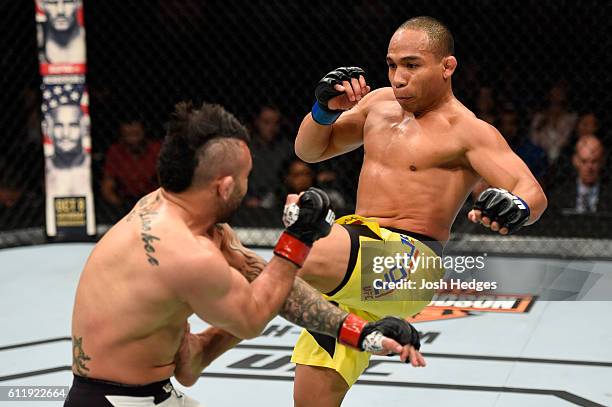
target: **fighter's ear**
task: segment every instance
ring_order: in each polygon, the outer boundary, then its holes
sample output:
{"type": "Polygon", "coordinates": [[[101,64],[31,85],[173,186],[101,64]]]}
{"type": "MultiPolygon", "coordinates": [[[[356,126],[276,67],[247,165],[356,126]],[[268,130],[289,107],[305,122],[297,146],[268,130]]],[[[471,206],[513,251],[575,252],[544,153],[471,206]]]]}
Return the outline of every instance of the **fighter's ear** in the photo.
{"type": "Polygon", "coordinates": [[[457,59],[453,56],[452,55],[443,58],[443,75],[444,79],[448,79],[451,77],[455,70],[457,66],[457,59]]]}
{"type": "Polygon", "coordinates": [[[235,181],[233,176],[227,176],[223,177],[219,179],[217,186],[217,191],[222,200],[226,201],[229,200],[235,187],[235,181]]]}

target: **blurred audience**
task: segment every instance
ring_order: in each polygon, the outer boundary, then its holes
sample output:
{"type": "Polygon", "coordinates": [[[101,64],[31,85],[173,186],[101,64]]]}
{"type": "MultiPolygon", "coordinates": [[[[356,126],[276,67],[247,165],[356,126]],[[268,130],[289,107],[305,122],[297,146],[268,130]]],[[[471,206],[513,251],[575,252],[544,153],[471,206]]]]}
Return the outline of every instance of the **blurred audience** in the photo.
{"type": "Polygon", "coordinates": [[[547,106],[543,110],[536,113],[533,117],[530,128],[530,137],[532,142],[546,151],[549,160],[552,164],[557,160],[563,147],[569,143],[571,133],[575,126],[577,118],[576,113],[570,111],[568,105],[568,87],[567,83],[560,81],[554,85],[550,90],[547,97],[547,106]]]}
{"type": "Polygon", "coordinates": [[[548,195],[553,211],[568,214],[578,213],[576,214],[612,212],[612,189],[609,180],[603,173],[604,166],[606,159],[604,146],[596,136],[585,134],[577,142],[572,159],[574,174],[565,177],[565,181],[554,186],[548,195]]]}
{"type": "Polygon", "coordinates": [[[542,183],[546,174],[548,166],[548,162],[546,152],[541,148],[533,144],[528,138],[519,126],[518,114],[511,105],[504,107],[499,117],[499,122],[496,126],[500,132],[506,139],[513,151],[525,162],[532,172],[535,177],[542,183]]]}
{"type": "Polygon", "coordinates": [[[497,100],[518,107],[522,112],[529,105],[531,96],[530,92],[526,92],[524,88],[524,79],[512,64],[504,64],[500,72],[496,72],[495,84],[494,88],[497,95],[497,100]]]}
{"type": "Polygon", "coordinates": [[[497,105],[493,88],[489,86],[483,86],[479,88],[475,103],[475,109],[474,113],[479,119],[483,120],[492,125],[494,125],[497,120],[497,105]]]}
{"type": "MultiPolygon", "coordinates": [[[[522,159],[545,188],[549,201],[551,218],[563,214],[612,214],[612,187],[606,165],[606,149],[605,116],[586,108],[579,116],[570,109],[568,83],[560,81],[551,86],[546,96],[546,105],[531,117],[522,112],[533,112],[535,93],[529,99],[517,91],[519,79],[510,67],[506,67],[497,79],[486,77],[477,63],[468,60],[458,75],[456,90],[459,98],[481,119],[497,127],[515,153],[522,159]]],[[[274,105],[267,104],[259,107],[250,124],[253,167],[249,180],[249,190],[241,208],[244,226],[279,227],[278,210],[284,205],[286,194],[302,192],[313,185],[329,193],[338,216],[354,211],[354,200],[363,154],[361,149],[315,165],[309,165],[295,157],[292,140],[281,111],[274,105]],[[272,220],[262,220],[273,212],[272,220]]],[[[101,204],[111,216],[123,215],[143,196],[157,187],[156,162],[161,143],[147,138],[146,126],[140,117],[123,118],[118,127],[119,140],[111,145],[104,156],[98,151],[100,164],[95,178],[100,181],[101,204]]],[[[43,217],[43,197],[30,193],[36,188],[18,182],[6,173],[0,173],[0,230],[41,225],[43,217]]],[[[25,131],[20,137],[28,148],[41,157],[40,94],[33,88],[22,91],[23,109],[26,116],[25,131]]],[[[108,88],[95,88],[90,92],[99,116],[110,116],[116,108],[108,88]]],[[[185,10],[200,9],[190,0],[185,6],[175,1],[161,11],[178,18],[186,17],[185,10]]],[[[472,191],[472,200],[489,185],[481,180],[472,191]]],[[[372,4],[363,0],[358,7],[366,11],[372,4]]],[[[107,130],[101,130],[97,138],[103,138],[107,130]]],[[[59,113],[51,118],[62,123],[59,113]]],[[[472,206],[468,199],[466,210],[472,206]]]]}
{"type": "Polygon", "coordinates": [[[575,138],[579,140],[582,136],[589,135],[598,135],[599,127],[599,120],[594,112],[585,112],[578,118],[575,130],[575,138]]]}
{"type": "Polygon", "coordinates": [[[584,136],[588,136],[592,135],[599,136],[599,122],[594,112],[587,112],[580,115],[578,119],[569,142],[562,148],[558,161],[552,164],[549,170],[549,182],[559,183],[569,174],[574,170],[572,163],[572,158],[578,141],[584,136]]]}
{"type": "Polygon", "coordinates": [[[9,230],[43,225],[43,200],[40,194],[36,195],[28,191],[23,187],[23,183],[18,171],[12,173],[8,170],[0,179],[0,230],[9,230]]]}
{"type": "Polygon", "coordinates": [[[348,183],[352,183],[356,184],[358,180],[354,180],[347,178],[343,178],[335,171],[331,167],[319,166],[316,177],[316,186],[328,193],[338,216],[342,216],[346,214],[354,212],[354,204],[343,187],[348,183]]]}
{"type": "Polygon", "coordinates": [[[285,199],[288,194],[298,194],[313,186],[323,189],[329,196],[335,211],[338,216],[346,214],[347,209],[346,201],[342,194],[331,186],[329,177],[335,176],[330,170],[323,174],[321,185],[317,183],[317,172],[312,166],[302,161],[296,157],[291,157],[283,167],[282,185],[277,182],[272,183],[277,186],[273,192],[269,192],[261,201],[261,207],[271,209],[277,209],[282,207],[285,203],[285,199]]]}
{"type": "Polygon", "coordinates": [[[249,188],[243,204],[248,207],[258,207],[262,205],[262,200],[276,188],[283,163],[293,154],[293,144],[288,138],[281,134],[281,127],[282,115],[278,108],[271,105],[265,105],[260,107],[251,124],[251,143],[250,147],[253,163],[253,167],[249,179],[249,188]]]}
{"type": "Polygon", "coordinates": [[[462,62],[461,69],[459,69],[454,73],[453,82],[454,94],[467,106],[471,109],[475,109],[476,102],[481,86],[481,78],[482,74],[480,66],[475,60],[467,59],[462,62]]]}
{"type": "Polygon", "coordinates": [[[146,136],[144,122],[138,118],[129,118],[121,121],[119,125],[119,140],[110,146],[106,155],[101,190],[104,200],[123,213],[127,212],[141,197],[158,187],[156,175],[156,161],[162,144],[156,140],[149,140],[146,136]]]}

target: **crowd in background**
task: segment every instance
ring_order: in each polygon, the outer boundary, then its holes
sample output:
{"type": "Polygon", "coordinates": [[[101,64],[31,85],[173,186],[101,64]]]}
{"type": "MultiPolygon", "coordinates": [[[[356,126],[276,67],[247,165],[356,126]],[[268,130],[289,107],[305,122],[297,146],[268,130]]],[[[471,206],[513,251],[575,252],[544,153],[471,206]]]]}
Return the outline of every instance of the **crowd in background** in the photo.
{"type": "MultiPolygon", "coordinates": [[[[226,2],[158,0],[144,6],[120,0],[84,3],[87,56],[87,85],[91,131],[91,168],[97,224],[111,224],[143,194],[157,186],[153,163],[165,131],[164,124],[175,102],[183,100],[218,102],[250,126],[253,138],[252,149],[255,163],[249,194],[234,220],[235,224],[255,226],[280,226],[277,211],[284,193],[316,184],[331,194],[339,214],[353,212],[363,149],[313,166],[300,163],[291,152],[299,121],[311,106],[315,83],[327,71],[343,65],[361,65],[372,88],[388,86],[385,57],[390,37],[399,25],[416,14],[434,16],[448,25],[454,35],[458,68],[453,77],[454,94],[480,118],[496,126],[542,184],[549,198],[549,208],[539,223],[520,232],[526,234],[610,236],[609,179],[605,156],[611,147],[610,80],[605,59],[610,50],[609,19],[596,0],[561,2],[555,0],[490,2],[475,0],[357,0],[349,4],[340,0],[327,0],[296,6],[296,2],[241,2],[238,8],[226,2]],[[349,35],[339,35],[338,27],[353,27],[349,35]]],[[[0,65],[3,69],[0,117],[0,230],[44,225],[44,163],[41,139],[41,96],[34,2],[6,2],[2,8],[6,30],[16,41],[5,41],[0,65]]],[[[459,233],[472,230],[463,227],[464,213],[459,214],[454,229],[459,233]]],[[[488,185],[480,182],[474,194],[488,185]]],[[[471,206],[470,196],[464,208],[471,206]]]]}
{"type": "MultiPolygon", "coordinates": [[[[315,184],[331,194],[339,214],[353,212],[360,166],[363,158],[363,149],[316,165],[307,165],[295,159],[291,149],[298,124],[310,107],[317,80],[327,71],[342,65],[361,65],[373,89],[388,85],[385,57],[389,39],[398,25],[416,14],[435,16],[448,25],[454,35],[458,68],[453,77],[454,94],[480,118],[496,126],[542,184],[551,203],[542,221],[520,233],[610,235],[609,182],[606,159],[610,146],[610,79],[603,58],[609,54],[608,18],[596,0],[573,3],[544,0],[536,2],[502,2],[427,0],[358,0],[349,4],[340,0],[318,1],[297,7],[294,2],[242,2],[238,8],[226,2],[158,0],[144,7],[121,0],[108,0],[84,4],[87,56],[87,86],[91,127],[91,172],[98,224],[111,224],[143,194],[157,186],[153,163],[165,131],[163,126],[174,104],[180,100],[207,101],[221,104],[251,127],[254,164],[250,191],[235,219],[235,224],[257,226],[280,226],[277,211],[284,193],[315,184]],[[346,35],[338,35],[338,27],[358,27],[346,35]]],[[[44,163],[41,139],[41,98],[34,2],[7,2],[3,10],[6,31],[18,40],[5,42],[0,65],[3,69],[0,117],[0,230],[44,225],[44,163]]],[[[454,230],[462,233],[464,214],[460,212],[454,230]]],[[[488,186],[481,182],[474,193],[488,186]]]]}
{"type": "MultiPolygon", "coordinates": [[[[610,143],[610,132],[600,126],[600,119],[594,110],[574,111],[569,101],[570,83],[563,81],[553,83],[539,106],[528,106],[520,108],[512,101],[512,92],[498,91],[490,85],[483,85],[472,82],[472,93],[466,92],[463,102],[481,119],[496,127],[505,138],[511,149],[526,163],[549,197],[548,216],[599,215],[606,217],[612,216],[612,187],[606,159],[610,143]]],[[[293,154],[292,142],[296,132],[290,125],[284,133],[282,113],[274,106],[262,106],[251,123],[253,166],[249,192],[239,221],[249,225],[249,210],[280,208],[287,193],[297,192],[311,186],[318,186],[329,193],[340,215],[354,211],[356,188],[363,154],[361,150],[315,165],[304,163],[293,154]]],[[[483,180],[475,187],[472,195],[466,202],[467,208],[478,194],[488,186],[483,180]]],[[[462,94],[465,88],[460,86],[457,93],[462,94]]],[[[273,211],[269,216],[274,218],[273,211]]]]}
{"type": "MultiPolygon", "coordinates": [[[[610,144],[610,130],[601,127],[601,119],[594,110],[575,111],[570,103],[571,87],[567,81],[554,82],[539,104],[533,106],[517,105],[511,88],[498,89],[488,84],[479,83],[477,76],[472,76],[468,66],[461,82],[457,83],[456,94],[478,117],[496,127],[505,138],[512,149],[527,165],[543,187],[549,199],[548,216],[566,216],[597,214],[608,218],[612,213],[612,189],[606,159],[610,144]]],[[[272,104],[263,104],[249,116],[236,112],[250,129],[253,166],[249,181],[249,190],[234,221],[239,225],[280,227],[279,211],[287,194],[300,192],[312,186],[324,189],[330,196],[339,216],[354,211],[356,190],[363,154],[362,149],[315,165],[302,162],[293,152],[293,141],[298,125],[286,118],[278,107],[272,104]]],[[[126,112],[116,122],[116,132],[105,139],[107,144],[94,142],[93,163],[94,186],[98,223],[112,223],[128,212],[141,196],[157,188],[155,164],[164,134],[152,134],[144,120],[138,113],[126,112]]],[[[42,224],[42,202],[10,172],[19,170],[18,166],[9,166],[9,170],[0,175],[0,229],[9,229],[42,224]],[[25,217],[7,216],[11,211],[28,206],[28,213],[41,213],[37,216],[25,217]]],[[[40,134],[35,94],[24,92],[24,99],[27,141],[24,148],[31,148],[31,161],[36,162],[37,140],[40,134]]],[[[482,180],[475,188],[465,207],[488,185],[482,180]]]]}

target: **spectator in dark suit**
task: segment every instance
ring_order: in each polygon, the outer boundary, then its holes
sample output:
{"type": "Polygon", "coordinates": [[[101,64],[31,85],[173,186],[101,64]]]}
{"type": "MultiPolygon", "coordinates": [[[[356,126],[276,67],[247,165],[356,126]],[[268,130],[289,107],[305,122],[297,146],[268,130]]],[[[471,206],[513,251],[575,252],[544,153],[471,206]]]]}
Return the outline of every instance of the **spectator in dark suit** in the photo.
{"type": "Polygon", "coordinates": [[[572,158],[572,164],[576,173],[566,177],[564,182],[557,184],[551,192],[549,202],[553,203],[552,209],[565,214],[579,214],[612,213],[612,190],[608,179],[604,176],[605,150],[600,140],[595,135],[583,135],[577,143],[572,158]]]}
{"type": "Polygon", "coordinates": [[[553,182],[557,183],[561,182],[574,170],[572,160],[577,143],[584,136],[590,136],[594,135],[598,137],[606,144],[599,133],[599,120],[594,112],[588,111],[580,115],[569,142],[564,147],[561,151],[559,158],[556,163],[553,163],[548,172],[547,177],[549,178],[549,182],[553,182]]]}

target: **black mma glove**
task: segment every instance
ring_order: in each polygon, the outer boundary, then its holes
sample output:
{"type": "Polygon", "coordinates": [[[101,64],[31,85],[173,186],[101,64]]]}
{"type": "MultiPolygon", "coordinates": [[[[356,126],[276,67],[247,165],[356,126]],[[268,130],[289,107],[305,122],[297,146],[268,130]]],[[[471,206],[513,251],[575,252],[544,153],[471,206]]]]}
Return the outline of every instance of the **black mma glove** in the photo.
{"type": "Polygon", "coordinates": [[[368,322],[353,314],[349,314],[344,321],[340,328],[338,336],[338,342],[357,349],[373,353],[377,353],[383,350],[382,343],[383,336],[397,341],[401,345],[412,345],[416,350],[420,350],[420,340],[418,332],[413,326],[403,319],[395,317],[389,316],[374,322],[368,322]]]}
{"type": "Polygon", "coordinates": [[[508,229],[508,233],[512,233],[518,230],[526,223],[530,216],[530,210],[527,204],[519,197],[506,190],[499,188],[489,188],[482,192],[474,204],[473,209],[480,210],[483,217],[488,217],[492,222],[496,222],[500,225],[500,229],[504,227],[508,229]]]}
{"type": "Polygon", "coordinates": [[[315,90],[315,95],[316,101],[312,109],[311,115],[314,121],[322,125],[330,125],[335,122],[342,112],[342,110],[333,110],[329,109],[328,104],[329,100],[343,93],[338,91],[333,87],[337,84],[341,84],[344,80],[350,82],[352,78],[358,79],[360,75],[365,76],[364,70],[358,67],[340,67],[330,72],[320,80],[315,90]]]}
{"type": "Polygon", "coordinates": [[[329,234],[335,219],[335,215],[331,207],[331,202],[327,194],[323,191],[319,189],[311,187],[301,195],[297,204],[286,205],[284,210],[283,219],[286,229],[278,240],[273,253],[290,261],[300,267],[302,266],[313,244],[316,240],[329,234]]]}

